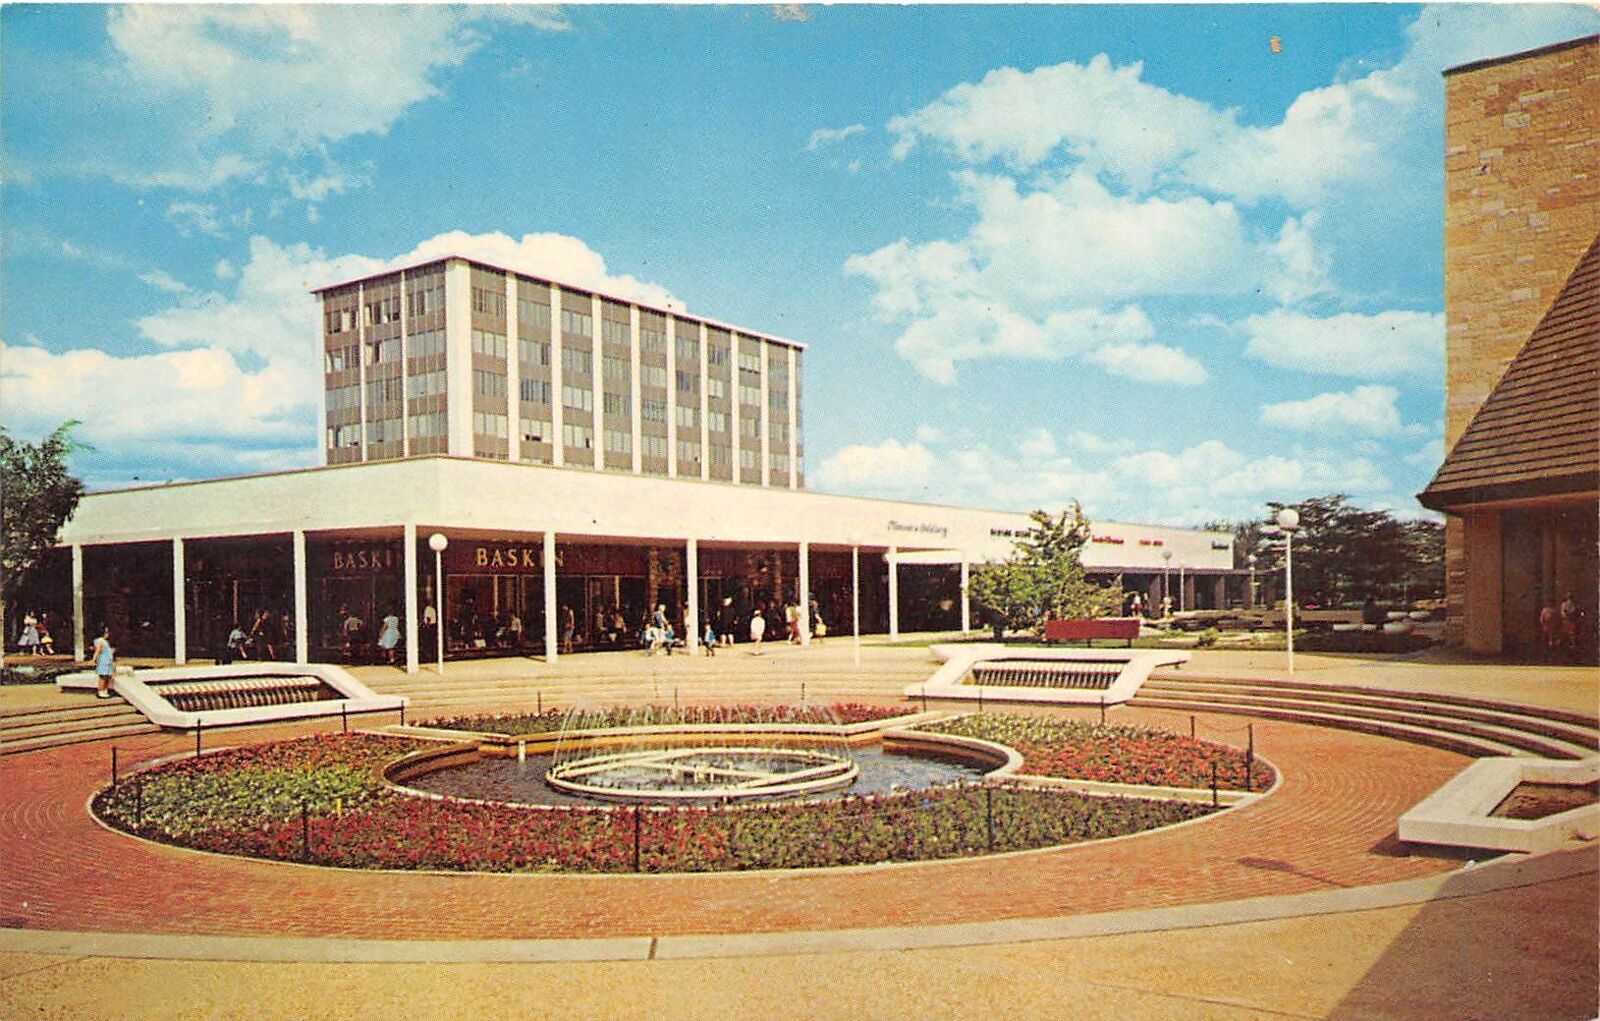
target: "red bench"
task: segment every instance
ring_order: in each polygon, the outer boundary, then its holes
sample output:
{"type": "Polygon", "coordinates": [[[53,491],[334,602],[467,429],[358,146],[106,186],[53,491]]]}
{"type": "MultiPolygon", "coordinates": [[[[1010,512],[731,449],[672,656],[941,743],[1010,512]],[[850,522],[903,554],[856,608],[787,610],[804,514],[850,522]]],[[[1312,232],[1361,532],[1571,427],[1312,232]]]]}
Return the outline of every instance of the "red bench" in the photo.
{"type": "Polygon", "coordinates": [[[1141,619],[1137,617],[1127,618],[1072,619],[1047,620],[1043,627],[1042,637],[1045,642],[1050,643],[1061,641],[1083,641],[1086,645],[1093,640],[1100,639],[1125,640],[1129,645],[1140,636],[1141,619]]]}

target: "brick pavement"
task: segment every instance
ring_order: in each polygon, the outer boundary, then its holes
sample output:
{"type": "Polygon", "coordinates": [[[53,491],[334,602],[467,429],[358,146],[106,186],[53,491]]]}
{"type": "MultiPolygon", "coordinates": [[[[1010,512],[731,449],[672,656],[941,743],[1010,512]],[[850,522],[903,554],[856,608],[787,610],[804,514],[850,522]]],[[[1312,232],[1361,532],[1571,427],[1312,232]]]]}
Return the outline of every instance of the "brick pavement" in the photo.
{"type": "MultiPolygon", "coordinates": [[[[1460,864],[1455,854],[1408,853],[1393,837],[1397,817],[1465,765],[1461,756],[1392,740],[1289,723],[1256,722],[1257,749],[1280,769],[1284,783],[1271,797],[1199,824],[1107,842],[990,858],[831,870],[683,876],[480,876],[366,873],[228,858],[151,845],[105,830],[88,817],[85,802],[108,779],[109,747],[100,743],[15,756],[0,762],[0,861],[0,926],[35,929],[368,938],[538,938],[752,932],[922,925],[1112,911],[1295,893],[1434,875],[1460,864]]],[[[1243,744],[1242,719],[1201,715],[1200,734],[1243,744]]],[[[326,728],[321,724],[228,732],[230,745],[326,728]]],[[[193,740],[179,735],[134,740],[145,756],[181,751],[193,740]]],[[[1118,719],[1175,727],[1174,714],[1124,709],[1118,719]]]]}

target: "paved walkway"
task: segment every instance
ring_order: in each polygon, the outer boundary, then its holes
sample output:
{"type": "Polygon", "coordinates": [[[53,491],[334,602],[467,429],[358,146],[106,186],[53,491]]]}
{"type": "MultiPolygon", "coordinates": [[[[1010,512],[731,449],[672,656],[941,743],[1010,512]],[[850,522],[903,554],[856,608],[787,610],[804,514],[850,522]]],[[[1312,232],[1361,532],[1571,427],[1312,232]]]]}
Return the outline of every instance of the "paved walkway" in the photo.
{"type": "MultiPolygon", "coordinates": [[[[0,932],[0,1016],[80,1016],[98,989],[117,988],[126,1016],[474,1016],[503,1014],[515,1003],[521,1016],[708,1016],[738,1011],[756,1016],[968,1016],[980,1001],[987,1012],[1083,1016],[1591,1017],[1594,1013],[1595,860],[1591,850],[1576,851],[1576,866],[1507,888],[1433,891],[1401,906],[1346,901],[1336,914],[1217,915],[1208,927],[1061,938],[1062,930],[1025,927],[1040,920],[1132,918],[1131,911],[1185,910],[1403,881],[1456,884],[1461,856],[1410,852],[1393,839],[1394,819],[1465,763],[1450,753],[1359,734],[1257,720],[1257,749],[1279,767],[1285,783],[1272,797],[1200,824],[1094,845],[959,862],[751,875],[616,877],[374,875],[227,859],[142,844],[102,830],[83,813],[84,799],[105,780],[109,751],[101,744],[25,754],[1,761],[0,924],[15,929],[417,940],[642,937],[656,951],[697,935],[895,928],[881,946],[915,946],[920,927],[1017,924],[1015,944],[903,950],[787,945],[788,957],[596,963],[275,964],[123,960],[108,948],[24,945],[0,932]]],[[[858,672],[848,642],[705,659],[598,656],[568,658],[555,668],[533,661],[451,664],[445,679],[468,702],[502,705],[508,676],[557,702],[594,689],[613,697],[780,697],[803,681],[812,697],[896,701],[900,687],[928,670],[925,653],[869,645],[858,672]]],[[[1354,663],[1329,657],[1299,657],[1297,677],[1511,698],[1471,665],[1354,663]]],[[[1501,670],[1498,683],[1538,693],[1525,701],[1594,711],[1594,672],[1501,670]]],[[[1272,653],[1197,654],[1190,675],[1237,676],[1271,668],[1272,653]]],[[[436,693],[440,678],[361,668],[379,689],[436,693]]],[[[1242,744],[1242,719],[1202,715],[1200,735],[1242,744]]],[[[1119,718],[1174,727],[1174,714],[1124,708],[1119,718]]],[[[130,740],[148,755],[185,747],[184,737],[130,740]]],[[[308,728],[228,733],[230,744],[308,728]]]]}

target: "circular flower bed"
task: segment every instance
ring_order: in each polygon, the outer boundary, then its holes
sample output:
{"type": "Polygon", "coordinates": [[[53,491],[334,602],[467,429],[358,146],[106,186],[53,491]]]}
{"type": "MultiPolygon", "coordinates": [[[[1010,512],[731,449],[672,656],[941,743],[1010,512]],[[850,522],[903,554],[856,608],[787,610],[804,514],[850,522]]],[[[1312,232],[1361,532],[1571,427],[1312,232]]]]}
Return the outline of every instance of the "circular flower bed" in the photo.
{"type": "MultiPolygon", "coordinates": [[[[234,749],[158,764],[98,793],[92,808],[109,825],[150,839],[221,853],[361,868],[485,871],[686,872],[826,866],[934,859],[1050,846],[1129,834],[1205,815],[1215,810],[1209,805],[1025,788],[956,786],[905,794],[722,808],[588,807],[557,808],[423,798],[399,791],[381,779],[382,766],[426,744],[413,739],[355,734],[313,737],[234,749]]],[[[1030,770],[1128,782],[1165,783],[1174,779],[1149,760],[1164,747],[1183,749],[1210,774],[1206,749],[1228,750],[1149,732],[990,714],[954,721],[938,729],[1012,744],[1029,756],[1030,770]],[[1110,768],[1113,752],[1130,756],[1122,769],[1110,768]]]]}
{"type": "MultiPolygon", "coordinates": [[[[1230,790],[1246,790],[1246,756],[1243,751],[1154,729],[995,713],[970,715],[918,729],[982,739],[1009,746],[1023,755],[1022,773],[1045,776],[1142,785],[1200,788],[1209,788],[1215,766],[1217,787],[1230,790]]],[[[1254,757],[1248,770],[1249,790],[1269,790],[1276,778],[1272,766],[1254,757]]]]}

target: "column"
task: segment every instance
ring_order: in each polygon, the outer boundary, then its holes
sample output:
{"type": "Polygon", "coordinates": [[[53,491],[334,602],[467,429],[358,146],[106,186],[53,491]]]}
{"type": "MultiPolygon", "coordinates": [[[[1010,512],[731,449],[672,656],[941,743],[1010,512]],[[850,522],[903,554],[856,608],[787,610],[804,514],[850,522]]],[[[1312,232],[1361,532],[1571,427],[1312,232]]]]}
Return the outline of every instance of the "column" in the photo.
{"type": "Polygon", "coordinates": [[[418,575],[417,552],[417,528],[415,523],[407,521],[404,526],[403,534],[404,608],[404,640],[406,652],[405,670],[409,675],[419,672],[419,652],[418,645],[419,635],[417,589],[418,575]]]}
{"type": "Polygon", "coordinates": [[[410,318],[408,299],[408,281],[406,271],[402,270],[399,275],[399,302],[401,386],[401,428],[402,456],[410,456],[410,394],[409,336],[410,318]]]}
{"type": "Polygon", "coordinates": [[[590,380],[591,400],[592,466],[596,471],[604,470],[603,411],[603,393],[604,385],[602,376],[603,362],[603,302],[598,294],[591,294],[591,327],[590,343],[591,365],[590,380]]]}
{"type": "Polygon", "coordinates": [[[71,579],[73,622],[73,638],[74,658],[80,661],[85,658],[85,636],[83,574],[83,547],[75,543],[71,548],[71,579]]]}
{"type": "Polygon", "coordinates": [[[508,271],[506,275],[506,338],[508,442],[508,460],[513,463],[521,460],[520,398],[519,313],[518,297],[519,287],[516,273],[508,271]]]}
{"type": "Polygon", "coordinates": [[[709,408],[709,387],[710,371],[708,359],[708,328],[702,321],[698,326],[697,339],[699,350],[700,383],[699,394],[699,437],[701,454],[700,463],[700,478],[707,481],[710,476],[710,459],[708,414],[709,408]]]}
{"type": "Polygon", "coordinates": [[[174,660],[179,667],[187,664],[186,602],[184,597],[185,573],[184,540],[180,537],[175,537],[172,541],[173,610],[174,632],[174,660]]]}
{"type": "Polygon", "coordinates": [[[742,402],[739,397],[739,388],[742,377],[739,359],[740,351],[740,339],[738,334],[730,328],[729,332],[730,344],[729,352],[730,366],[730,376],[728,385],[731,473],[731,482],[736,485],[742,483],[741,474],[741,452],[743,447],[741,428],[742,402]]]}
{"type": "Polygon", "coordinates": [[[472,294],[470,264],[460,259],[451,259],[446,264],[445,274],[446,392],[446,453],[458,457],[474,456],[472,351],[471,342],[472,294]]]}
{"type": "Polygon", "coordinates": [[[642,474],[642,434],[640,378],[641,368],[640,334],[641,322],[640,309],[637,304],[630,304],[630,391],[629,404],[631,439],[631,472],[636,475],[642,474]]]}
{"type": "Polygon", "coordinates": [[[859,564],[859,545],[852,545],[851,553],[852,575],[852,612],[854,665],[860,666],[860,635],[859,564]]]}
{"type": "Polygon", "coordinates": [[[556,544],[554,532],[546,531],[543,538],[543,550],[542,561],[543,573],[546,662],[553,663],[557,661],[559,637],[558,608],[556,604],[556,544]]]}
{"type": "Polygon", "coordinates": [[[890,546],[887,551],[886,561],[888,581],[889,642],[893,643],[898,641],[899,633],[898,594],[898,550],[896,546],[890,546]]]}
{"type": "Polygon", "coordinates": [[[364,283],[358,284],[357,303],[355,314],[355,320],[357,329],[358,375],[360,389],[358,396],[360,412],[361,461],[368,461],[368,397],[366,368],[368,361],[365,326],[366,308],[364,293],[364,283]]]}
{"type": "Polygon", "coordinates": [[[792,489],[798,488],[798,385],[798,362],[796,348],[787,347],[788,371],[787,417],[788,421],[787,453],[789,469],[788,474],[788,486],[792,489]]]}
{"type": "Polygon", "coordinates": [[[677,336],[677,321],[675,316],[667,316],[666,323],[667,370],[667,473],[669,477],[677,477],[677,449],[678,427],[676,415],[678,399],[676,380],[677,354],[676,350],[677,336]]]}
{"type": "Polygon", "coordinates": [[[811,629],[809,615],[810,591],[809,564],[809,542],[801,541],[798,547],[798,591],[797,598],[799,614],[799,623],[800,645],[806,646],[810,645],[810,633],[811,629]]]}
{"type": "Polygon", "coordinates": [[[293,563],[295,650],[295,660],[299,663],[309,662],[308,606],[307,597],[307,564],[305,531],[296,529],[292,535],[293,563]]]}
{"type": "Polygon", "coordinates": [[[696,654],[699,644],[699,637],[703,629],[700,617],[699,595],[698,540],[692,537],[687,540],[685,566],[687,589],[687,602],[685,648],[690,655],[696,654]]]}
{"type": "Polygon", "coordinates": [[[961,615],[961,628],[964,633],[971,630],[970,597],[969,593],[970,577],[970,564],[965,554],[963,554],[960,565],[961,615]]]}
{"type": "Polygon", "coordinates": [[[771,407],[769,389],[770,383],[768,369],[768,343],[764,340],[758,341],[759,362],[759,382],[760,404],[759,431],[760,469],[759,482],[764,487],[770,486],[770,441],[771,407]]]}

